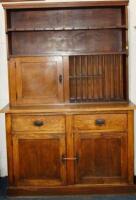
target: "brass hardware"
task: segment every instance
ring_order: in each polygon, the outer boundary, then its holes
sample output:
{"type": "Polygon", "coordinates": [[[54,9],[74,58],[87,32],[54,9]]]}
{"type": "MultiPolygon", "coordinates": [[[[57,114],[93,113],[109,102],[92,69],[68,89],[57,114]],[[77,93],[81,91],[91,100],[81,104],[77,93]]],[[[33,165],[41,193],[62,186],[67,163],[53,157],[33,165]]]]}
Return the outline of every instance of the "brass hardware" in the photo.
{"type": "Polygon", "coordinates": [[[44,125],[44,122],[39,120],[36,120],[36,122],[35,120],[33,124],[36,126],[40,127],[44,125]]]}
{"type": "Polygon", "coordinates": [[[128,50],[128,46],[126,46],[126,50],[128,50]]]}
{"type": "Polygon", "coordinates": [[[77,161],[78,163],[79,159],[79,155],[77,153],[75,157],[65,157],[67,156],[63,154],[62,157],[62,159],[61,159],[64,164],[67,160],[72,161],[77,161]]]}
{"type": "Polygon", "coordinates": [[[103,119],[96,119],[95,122],[96,125],[101,126],[105,124],[105,120],[103,119]]]}

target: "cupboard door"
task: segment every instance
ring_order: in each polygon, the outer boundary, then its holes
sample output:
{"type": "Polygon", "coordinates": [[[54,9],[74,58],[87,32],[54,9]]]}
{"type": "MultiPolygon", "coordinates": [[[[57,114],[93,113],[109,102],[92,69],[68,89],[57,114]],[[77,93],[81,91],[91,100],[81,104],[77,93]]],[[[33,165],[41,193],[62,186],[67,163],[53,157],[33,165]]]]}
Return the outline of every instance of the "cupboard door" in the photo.
{"type": "Polygon", "coordinates": [[[65,185],[66,183],[66,171],[65,164],[61,161],[62,155],[66,154],[65,153],[65,135],[63,134],[52,133],[48,134],[44,134],[29,133],[25,133],[25,135],[16,133],[13,137],[13,154],[14,170],[15,184],[18,186],[48,186],[65,185]]]}
{"type": "Polygon", "coordinates": [[[127,134],[124,132],[117,132],[109,133],[111,132],[105,133],[98,133],[86,132],[88,133],[82,132],[76,132],[75,135],[75,154],[77,154],[78,152],[79,157],[79,161],[77,165],[76,166],[76,183],[79,184],[99,184],[122,183],[127,182],[127,134]]]}
{"type": "MultiPolygon", "coordinates": [[[[52,103],[63,102],[63,72],[62,57],[58,56],[50,56],[46,57],[30,57],[16,58],[15,61],[14,65],[10,64],[10,82],[15,81],[13,80],[16,76],[16,81],[14,85],[16,91],[16,101],[17,105],[25,105],[29,104],[30,105],[37,104],[52,103]]],[[[12,92],[11,90],[11,95],[14,95],[13,91],[12,92]]],[[[10,89],[14,90],[14,87],[10,89]]],[[[11,99],[12,101],[12,96],[11,99]]]]}

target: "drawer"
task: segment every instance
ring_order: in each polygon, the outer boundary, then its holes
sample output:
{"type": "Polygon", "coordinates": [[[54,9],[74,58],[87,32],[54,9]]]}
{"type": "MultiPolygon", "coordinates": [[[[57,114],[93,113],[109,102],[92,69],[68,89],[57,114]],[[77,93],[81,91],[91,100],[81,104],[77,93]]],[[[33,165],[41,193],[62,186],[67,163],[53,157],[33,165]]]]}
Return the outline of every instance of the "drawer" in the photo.
{"type": "Polygon", "coordinates": [[[114,130],[123,131],[127,129],[127,114],[97,114],[95,115],[78,115],[74,116],[74,129],[83,130],[114,130]]]}
{"type": "Polygon", "coordinates": [[[15,131],[37,131],[54,132],[65,132],[65,117],[63,116],[53,116],[37,115],[38,116],[30,115],[24,115],[20,116],[16,115],[13,115],[12,120],[12,130],[15,131]]]}

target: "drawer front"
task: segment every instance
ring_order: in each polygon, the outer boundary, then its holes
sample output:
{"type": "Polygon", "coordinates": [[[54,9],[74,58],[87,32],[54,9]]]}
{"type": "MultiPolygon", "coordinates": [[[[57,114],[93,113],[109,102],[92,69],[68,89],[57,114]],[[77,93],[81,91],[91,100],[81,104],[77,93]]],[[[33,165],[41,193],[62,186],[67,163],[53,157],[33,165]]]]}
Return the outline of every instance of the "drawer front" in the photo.
{"type": "Polygon", "coordinates": [[[78,115],[74,116],[74,129],[83,130],[114,130],[123,131],[127,129],[127,114],[97,114],[95,115],[78,115]]]}
{"type": "Polygon", "coordinates": [[[13,116],[12,119],[12,130],[15,131],[19,131],[17,132],[24,131],[37,131],[54,132],[65,132],[65,117],[63,116],[46,116],[40,115],[36,116],[30,115],[25,116],[21,115],[23,116],[13,116]]]}

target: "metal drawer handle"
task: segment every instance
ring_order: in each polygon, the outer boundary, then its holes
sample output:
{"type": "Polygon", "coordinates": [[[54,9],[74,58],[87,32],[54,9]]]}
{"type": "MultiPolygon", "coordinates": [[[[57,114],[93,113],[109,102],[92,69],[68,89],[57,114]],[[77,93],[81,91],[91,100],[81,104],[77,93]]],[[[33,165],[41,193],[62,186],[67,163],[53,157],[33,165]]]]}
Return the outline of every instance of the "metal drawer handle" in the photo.
{"type": "Polygon", "coordinates": [[[34,121],[33,125],[34,123],[34,126],[40,127],[44,125],[44,122],[39,120],[35,120],[37,121],[34,121]]]}
{"type": "Polygon", "coordinates": [[[59,78],[59,82],[61,85],[63,81],[63,77],[60,73],[59,78]]]}
{"type": "Polygon", "coordinates": [[[103,119],[96,119],[95,122],[96,125],[100,126],[105,125],[105,120],[103,119]]]}

